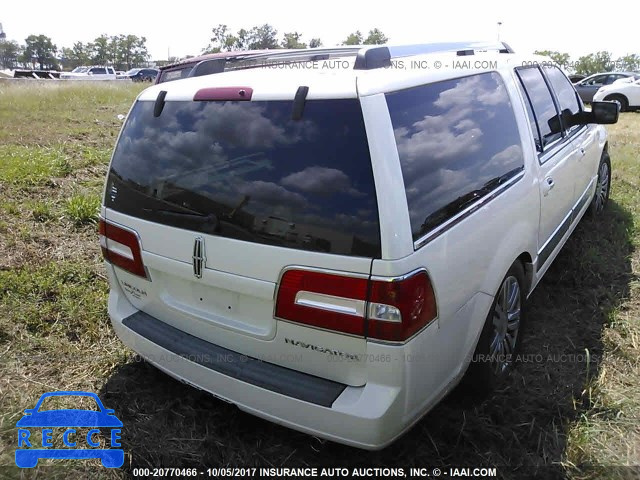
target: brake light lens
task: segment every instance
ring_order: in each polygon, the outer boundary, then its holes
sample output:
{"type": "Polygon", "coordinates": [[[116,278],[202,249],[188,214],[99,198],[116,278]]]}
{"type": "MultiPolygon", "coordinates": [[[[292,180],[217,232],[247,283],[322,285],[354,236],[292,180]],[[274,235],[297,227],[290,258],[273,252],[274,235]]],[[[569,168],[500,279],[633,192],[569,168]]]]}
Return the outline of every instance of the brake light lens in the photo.
{"type": "Polygon", "coordinates": [[[374,279],[300,269],[286,270],[281,279],[277,294],[275,314],[278,318],[331,330],[386,341],[403,342],[437,318],[437,311],[435,297],[430,280],[426,272],[421,270],[403,277],[395,278],[378,278],[374,279]]]}
{"type": "Polygon", "coordinates": [[[99,231],[101,248],[104,259],[113,264],[133,274],[149,280],[142,258],[139,238],[135,232],[115,225],[100,218],[99,225],[99,231]]]}
{"type": "Polygon", "coordinates": [[[402,279],[382,280],[372,280],[368,313],[368,335],[372,338],[390,341],[404,341],[412,336],[436,318],[437,314],[435,297],[429,277],[425,271],[419,271],[402,279]]]}
{"type": "Polygon", "coordinates": [[[364,311],[368,280],[364,278],[357,278],[321,272],[302,270],[288,270],[282,275],[276,303],[276,317],[310,325],[356,335],[364,335],[364,311]]]}

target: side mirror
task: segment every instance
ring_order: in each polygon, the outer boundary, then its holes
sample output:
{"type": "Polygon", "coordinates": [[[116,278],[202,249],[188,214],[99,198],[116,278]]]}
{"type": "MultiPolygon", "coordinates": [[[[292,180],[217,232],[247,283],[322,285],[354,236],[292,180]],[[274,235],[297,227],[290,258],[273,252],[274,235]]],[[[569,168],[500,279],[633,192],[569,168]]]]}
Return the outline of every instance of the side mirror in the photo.
{"type": "Polygon", "coordinates": [[[573,125],[600,124],[613,124],[617,123],[619,115],[619,105],[614,102],[604,101],[602,102],[592,102],[590,112],[582,112],[571,116],[570,124],[573,125]]]}
{"type": "Polygon", "coordinates": [[[613,124],[617,123],[619,116],[619,106],[616,102],[605,101],[603,102],[593,102],[592,107],[593,123],[600,124],[613,124]]]}

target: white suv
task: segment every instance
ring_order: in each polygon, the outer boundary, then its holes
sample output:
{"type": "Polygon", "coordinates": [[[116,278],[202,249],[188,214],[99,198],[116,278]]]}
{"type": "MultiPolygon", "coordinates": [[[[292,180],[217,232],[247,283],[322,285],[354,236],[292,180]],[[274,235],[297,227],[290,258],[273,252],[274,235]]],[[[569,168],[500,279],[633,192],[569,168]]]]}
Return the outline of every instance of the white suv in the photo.
{"type": "Polygon", "coordinates": [[[190,78],[147,88],[134,103],[117,142],[106,181],[99,233],[110,283],[109,314],[117,335],[132,349],[164,372],[256,415],[313,435],[368,449],[381,448],[400,436],[460,381],[466,371],[468,385],[483,391],[503,377],[514,363],[524,303],[586,211],[600,213],[608,200],[610,176],[606,129],[593,123],[615,123],[619,112],[613,103],[597,103],[586,113],[571,83],[556,66],[537,67],[502,45],[440,44],[399,47],[357,47],[240,56],[195,67],[190,78]]]}

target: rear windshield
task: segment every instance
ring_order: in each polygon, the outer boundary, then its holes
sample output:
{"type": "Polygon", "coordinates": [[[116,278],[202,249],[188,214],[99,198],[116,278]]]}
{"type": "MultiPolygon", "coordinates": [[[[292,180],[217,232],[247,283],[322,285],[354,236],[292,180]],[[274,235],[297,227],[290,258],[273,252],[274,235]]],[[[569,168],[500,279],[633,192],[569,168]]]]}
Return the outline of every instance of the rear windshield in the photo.
{"type": "Polygon", "coordinates": [[[161,70],[158,75],[158,79],[156,83],[161,83],[178,80],[178,79],[187,78],[195,64],[188,64],[186,65],[165,70],[161,70]]]}
{"type": "Polygon", "coordinates": [[[292,101],[244,102],[209,102],[179,101],[166,102],[159,118],[153,116],[154,102],[138,102],[131,112],[115,150],[107,185],[105,206],[147,220],[172,226],[246,241],[314,251],[357,256],[380,257],[379,220],[370,158],[359,101],[352,99],[306,101],[302,120],[292,121],[292,101]]]}

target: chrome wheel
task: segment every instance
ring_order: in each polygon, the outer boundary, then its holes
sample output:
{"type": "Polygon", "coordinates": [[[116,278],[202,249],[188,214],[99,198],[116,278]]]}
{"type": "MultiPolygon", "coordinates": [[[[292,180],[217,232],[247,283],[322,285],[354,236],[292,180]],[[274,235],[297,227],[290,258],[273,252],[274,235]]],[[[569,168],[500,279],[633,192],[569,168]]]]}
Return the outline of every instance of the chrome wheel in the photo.
{"type": "Polygon", "coordinates": [[[515,350],[521,318],[521,292],[519,283],[515,276],[508,276],[503,282],[500,288],[493,313],[493,330],[490,343],[489,352],[496,373],[500,374],[507,370],[513,361],[513,354],[515,350]]]}
{"type": "Polygon", "coordinates": [[[597,186],[595,194],[595,208],[596,212],[600,212],[603,210],[608,198],[609,192],[609,168],[608,163],[602,162],[599,169],[598,176],[597,186]]]}

